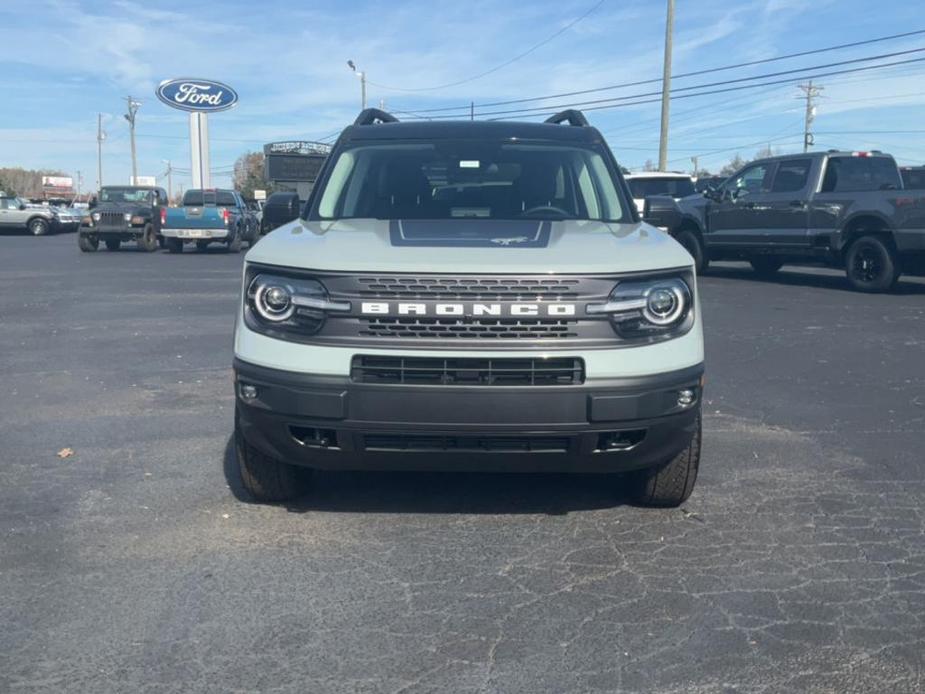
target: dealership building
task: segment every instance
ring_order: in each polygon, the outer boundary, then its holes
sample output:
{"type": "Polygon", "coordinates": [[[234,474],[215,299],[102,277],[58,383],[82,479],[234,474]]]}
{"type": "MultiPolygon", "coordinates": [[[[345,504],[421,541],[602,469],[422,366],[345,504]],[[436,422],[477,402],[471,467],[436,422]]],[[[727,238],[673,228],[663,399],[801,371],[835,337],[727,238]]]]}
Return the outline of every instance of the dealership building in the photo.
{"type": "Polygon", "coordinates": [[[276,191],[297,192],[301,201],[307,199],[317,179],[323,164],[332,149],[329,144],[307,141],[286,141],[266,144],[264,148],[265,162],[265,178],[276,191]]]}

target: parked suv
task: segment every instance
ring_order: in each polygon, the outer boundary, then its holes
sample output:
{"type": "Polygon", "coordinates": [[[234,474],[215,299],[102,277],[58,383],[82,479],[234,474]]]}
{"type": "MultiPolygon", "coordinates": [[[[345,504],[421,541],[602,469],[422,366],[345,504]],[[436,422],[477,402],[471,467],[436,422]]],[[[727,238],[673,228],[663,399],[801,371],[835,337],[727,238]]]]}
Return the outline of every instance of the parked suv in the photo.
{"type": "Polygon", "coordinates": [[[0,230],[26,230],[36,236],[41,236],[58,231],[61,227],[61,222],[55,208],[29,205],[22,199],[13,195],[6,195],[0,192],[0,230]]]}
{"type": "Polygon", "coordinates": [[[906,190],[893,157],[877,152],[845,152],[831,151],[780,156],[753,161],[703,197],[689,197],[678,202],[665,198],[649,198],[647,218],[655,223],[659,212],[678,204],[683,220],[671,230],[697,261],[698,271],[703,272],[711,260],[739,259],[748,260],[761,275],[772,276],[786,263],[821,263],[844,268],[851,286],[864,292],[888,291],[903,273],[925,273],[925,191],[906,190]]]}
{"type": "Polygon", "coordinates": [[[600,133],[577,111],[562,112],[545,123],[475,122],[399,123],[392,115],[370,108],[341,134],[301,217],[273,232],[247,254],[235,335],[236,447],[244,486],[259,500],[280,500],[299,494],[309,469],[418,469],[629,473],[635,498],[648,505],[677,505],[687,498],[695,484],[700,458],[703,339],[693,260],[670,236],[640,221],[618,166],[600,133]]]}
{"type": "Polygon", "coordinates": [[[167,193],[163,188],[142,186],[104,186],[91,202],[91,209],[83,219],[79,230],[78,241],[80,250],[86,252],[96,251],[102,239],[109,251],[119,250],[122,241],[135,241],[140,249],[148,252],[155,251],[159,244],[161,226],[165,218],[168,202],[167,193]]]}

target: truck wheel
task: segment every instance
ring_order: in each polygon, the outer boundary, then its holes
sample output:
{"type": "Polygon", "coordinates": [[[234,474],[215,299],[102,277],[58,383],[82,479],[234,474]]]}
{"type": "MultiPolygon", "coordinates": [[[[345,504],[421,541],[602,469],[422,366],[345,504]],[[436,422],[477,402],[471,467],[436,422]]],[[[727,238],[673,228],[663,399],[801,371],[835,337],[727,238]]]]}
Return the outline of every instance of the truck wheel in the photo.
{"type": "Polygon", "coordinates": [[[35,236],[43,236],[49,233],[49,223],[45,219],[39,218],[35,218],[29,222],[28,228],[31,234],[35,236]]]}
{"type": "Polygon", "coordinates": [[[893,250],[888,243],[876,236],[863,236],[851,243],[845,256],[846,274],[849,281],[853,288],[860,291],[873,293],[889,291],[896,283],[901,273],[893,250]]]}
{"type": "Polygon", "coordinates": [[[707,256],[706,251],[701,241],[696,234],[688,229],[683,229],[677,234],[676,239],[694,259],[695,263],[695,270],[698,275],[704,274],[707,270],[709,265],[709,260],[707,256]]]}
{"type": "Polygon", "coordinates": [[[696,431],[688,447],[663,466],[649,470],[644,470],[636,473],[634,496],[636,502],[643,505],[669,507],[678,506],[689,498],[695,484],[699,467],[701,450],[701,420],[698,414],[696,431]]]}
{"type": "Polygon", "coordinates": [[[236,423],[235,432],[235,444],[237,460],[239,465],[241,481],[245,489],[259,502],[275,502],[288,500],[300,496],[306,489],[311,470],[283,463],[275,458],[265,455],[247,443],[236,423]]]}
{"type": "Polygon", "coordinates": [[[232,237],[228,242],[227,250],[232,253],[237,253],[241,250],[242,242],[242,234],[241,229],[236,229],[232,237]]]}
{"type": "Polygon", "coordinates": [[[183,242],[181,238],[166,237],[165,242],[166,248],[169,253],[182,253],[183,249],[183,242]]]}
{"type": "Polygon", "coordinates": [[[197,251],[201,252],[205,252],[209,245],[209,241],[196,241],[196,247],[197,251]]]}
{"type": "Polygon", "coordinates": [[[750,259],[750,263],[757,274],[762,277],[772,277],[780,270],[784,263],[776,258],[765,256],[750,259]]]}
{"type": "Polygon", "coordinates": [[[95,236],[87,234],[78,234],[78,243],[79,249],[83,252],[93,252],[97,251],[99,243],[99,239],[95,236]]]}
{"type": "Polygon", "coordinates": [[[156,232],[151,224],[146,225],[142,234],[137,240],[137,244],[139,249],[145,252],[152,252],[157,250],[158,245],[156,232]]]}
{"type": "Polygon", "coordinates": [[[121,245],[121,241],[118,239],[106,239],[105,243],[107,250],[112,251],[118,251],[121,245]]]}

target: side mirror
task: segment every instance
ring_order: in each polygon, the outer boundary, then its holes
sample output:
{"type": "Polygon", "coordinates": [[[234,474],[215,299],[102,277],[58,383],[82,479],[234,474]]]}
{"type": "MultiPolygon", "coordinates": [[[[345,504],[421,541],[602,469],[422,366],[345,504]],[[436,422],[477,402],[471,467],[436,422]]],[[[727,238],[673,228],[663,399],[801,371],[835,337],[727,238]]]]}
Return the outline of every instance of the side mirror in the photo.
{"type": "Polygon", "coordinates": [[[18,209],[21,211],[27,209],[27,207],[25,203],[21,203],[18,209]]]}
{"type": "Polygon", "coordinates": [[[89,199],[88,204],[88,209],[91,209],[95,208],[98,204],[98,200],[96,196],[93,196],[89,199]]]}
{"type": "Polygon", "coordinates": [[[751,192],[746,188],[738,188],[733,192],[732,197],[733,201],[737,201],[748,196],[751,192]]]}
{"type": "Polygon", "coordinates": [[[682,219],[682,212],[677,202],[671,196],[652,196],[645,199],[644,203],[643,220],[651,225],[665,229],[672,230],[680,226],[682,219]]]}

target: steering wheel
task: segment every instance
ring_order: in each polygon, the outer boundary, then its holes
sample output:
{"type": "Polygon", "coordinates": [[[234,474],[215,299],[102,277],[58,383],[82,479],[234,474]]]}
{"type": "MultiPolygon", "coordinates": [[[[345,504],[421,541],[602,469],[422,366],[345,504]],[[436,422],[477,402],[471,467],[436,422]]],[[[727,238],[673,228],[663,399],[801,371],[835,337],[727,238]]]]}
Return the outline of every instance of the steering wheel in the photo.
{"type": "Polygon", "coordinates": [[[560,214],[564,217],[572,217],[573,214],[561,208],[550,205],[538,205],[522,212],[521,216],[527,216],[544,211],[551,211],[560,214]]]}

